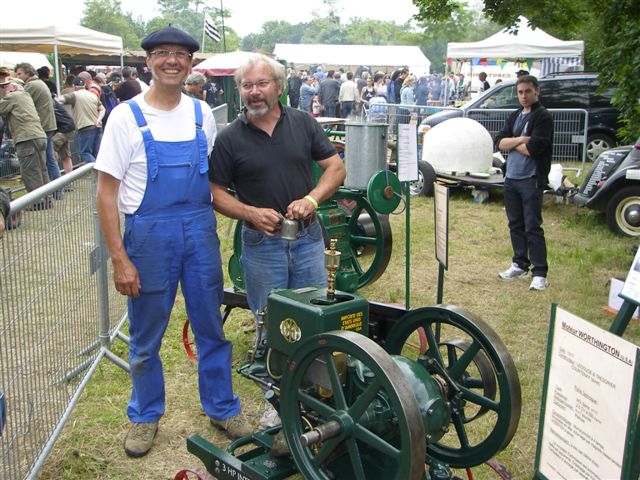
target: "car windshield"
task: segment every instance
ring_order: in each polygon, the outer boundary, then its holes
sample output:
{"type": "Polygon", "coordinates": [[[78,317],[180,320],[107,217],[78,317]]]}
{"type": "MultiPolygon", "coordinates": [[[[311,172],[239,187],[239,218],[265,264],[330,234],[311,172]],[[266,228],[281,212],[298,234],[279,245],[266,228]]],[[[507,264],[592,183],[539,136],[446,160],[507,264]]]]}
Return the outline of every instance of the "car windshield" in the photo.
{"type": "Polygon", "coordinates": [[[502,88],[499,88],[494,91],[490,91],[489,94],[482,99],[471,108],[493,109],[514,108],[520,107],[516,93],[515,85],[510,85],[502,88]]]}

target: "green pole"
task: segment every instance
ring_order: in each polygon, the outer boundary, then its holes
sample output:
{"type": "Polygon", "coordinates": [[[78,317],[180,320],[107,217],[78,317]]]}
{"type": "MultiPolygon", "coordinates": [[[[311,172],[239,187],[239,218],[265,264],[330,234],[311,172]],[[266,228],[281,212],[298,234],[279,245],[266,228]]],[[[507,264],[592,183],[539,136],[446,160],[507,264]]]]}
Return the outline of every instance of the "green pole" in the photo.
{"type": "Polygon", "coordinates": [[[443,293],[444,275],[445,269],[443,264],[439,262],[438,261],[439,265],[438,279],[437,294],[437,304],[442,304],[443,300],[443,293]]]}
{"type": "Polygon", "coordinates": [[[410,310],[410,196],[411,198],[409,182],[404,182],[404,190],[406,199],[405,226],[406,230],[405,241],[405,255],[406,259],[405,266],[405,309],[410,310]]]}

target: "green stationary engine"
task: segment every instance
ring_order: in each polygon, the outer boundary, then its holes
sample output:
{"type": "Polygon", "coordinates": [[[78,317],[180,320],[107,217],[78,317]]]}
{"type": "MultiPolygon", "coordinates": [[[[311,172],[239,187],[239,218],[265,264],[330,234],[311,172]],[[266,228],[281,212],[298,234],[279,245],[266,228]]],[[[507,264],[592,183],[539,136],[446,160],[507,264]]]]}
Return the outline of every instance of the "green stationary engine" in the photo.
{"type": "Polygon", "coordinates": [[[513,361],[498,337],[482,320],[458,307],[440,305],[407,312],[396,320],[382,342],[370,339],[370,304],[359,295],[334,290],[337,270],[340,260],[335,241],[325,254],[329,279],[327,289],[312,287],[289,290],[275,290],[270,294],[265,317],[268,351],[263,369],[258,358],[238,369],[239,373],[259,383],[266,392],[266,397],[278,411],[291,456],[286,458],[271,457],[270,450],[279,426],[239,440],[224,450],[197,436],[188,439],[188,450],[197,455],[216,478],[266,480],[281,479],[298,472],[306,479],[385,479],[408,480],[454,478],[449,467],[464,468],[482,464],[506,446],[514,435],[520,417],[520,385],[513,361]]]}
{"type": "MultiPolygon", "coordinates": [[[[259,384],[283,421],[281,426],[235,441],[225,450],[195,435],[187,439],[188,450],[198,456],[215,478],[234,480],[276,480],[298,473],[308,480],[346,479],[443,480],[454,478],[451,469],[473,467],[486,462],[508,445],[516,430],[521,410],[520,385],[514,363],[500,339],[481,319],[459,307],[443,305],[407,310],[368,302],[355,290],[377,279],[385,269],[391,252],[390,231],[387,238],[382,218],[399,206],[400,183],[385,167],[386,144],[385,125],[368,129],[374,137],[350,143],[363,146],[375,143],[383,163],[363,173],[366,182],[354,179],[317,210],[326,234],[325,266],[328,272],[328,288],[310,287],[272,291],[258,328],[266,329],[267,353],[263,358],[251,358],[237,372],[259,384]],[[291,456],[277,458],[271,455],[272,443],[282,429],[291,456]],[[373,261],[366,266],[360,261],[365,253],[373,253],[373,261]]],[[[239,260],[242,243],[238,226],[229,271],[236,287],[242,289],[242,274],[239,260]]],[[[239,305],[239,299],[224,303],[239,305]]]]}

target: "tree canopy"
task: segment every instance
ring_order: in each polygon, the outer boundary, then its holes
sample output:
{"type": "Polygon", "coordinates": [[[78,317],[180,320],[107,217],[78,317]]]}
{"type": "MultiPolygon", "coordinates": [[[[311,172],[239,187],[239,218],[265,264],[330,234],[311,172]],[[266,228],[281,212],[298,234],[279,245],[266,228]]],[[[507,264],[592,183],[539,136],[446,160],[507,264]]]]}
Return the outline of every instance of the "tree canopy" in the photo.
{"type": "MultiPolygon", "coordinates": [[[[635,141],[640,135],[640,60],[640,11],[637,7],[637,0],[539,0],[535,2],[522,2],[510,0],[484,0],[484,13],[496,23],[514,27],[519,15],[527,17],[533,27],[539,27],[553,35],[568,39],[585,39],[585,60],[587,69],[600,71],[600,81],[603,87],[615,84],[616,88],[612,103],[620,110],[623,127],[618,134],[623,141],[635,141]]],[[[427,19],[431,22],[446,23],[459,17],[465,9],[461,1],[455,0],[412,0],[419,10],[416,19],[427,19]]]]}

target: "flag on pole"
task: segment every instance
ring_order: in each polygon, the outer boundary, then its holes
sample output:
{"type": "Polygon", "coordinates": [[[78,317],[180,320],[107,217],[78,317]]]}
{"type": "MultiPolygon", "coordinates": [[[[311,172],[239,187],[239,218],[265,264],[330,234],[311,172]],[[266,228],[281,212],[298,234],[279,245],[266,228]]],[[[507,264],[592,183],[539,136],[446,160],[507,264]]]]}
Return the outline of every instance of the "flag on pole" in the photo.
{"type": "Polygon", "coordinates": [[[211,18],[208,13],[205,13],[204,22],[204,30],[208,37],[212,39],[215,42],[220,42],[221,38],[220,32],[214,24],[211,18]]]}

